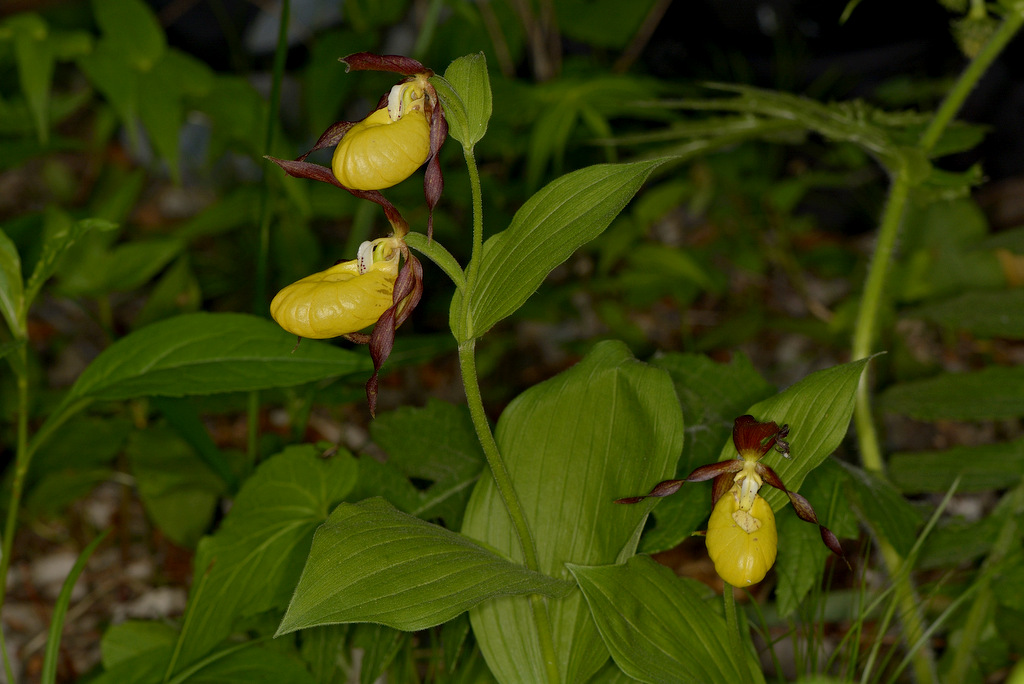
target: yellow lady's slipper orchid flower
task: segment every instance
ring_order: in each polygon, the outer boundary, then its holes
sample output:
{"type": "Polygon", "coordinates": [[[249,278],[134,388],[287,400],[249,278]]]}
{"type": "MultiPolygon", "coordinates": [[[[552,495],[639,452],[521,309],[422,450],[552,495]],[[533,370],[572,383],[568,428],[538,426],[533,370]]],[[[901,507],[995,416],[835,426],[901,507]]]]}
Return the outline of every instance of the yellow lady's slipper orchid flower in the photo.
{"type": "Polygon", "coordinates": [[[389,94],[388,106],[377,110],[361,121],[353,125],[344,135],[335,150],[332,162],[332,171],[342,185],[357,190],[378,190],[390,187],[404,180],[425,163],[430,153],[430,127],[425,113],[426,93],[416,80],[393,86],[389,94]]]}
{"type": "Polygon", "coordinates": [[[748,414],[734,419],[733,442],[739,457],[697,467],[686,478],[659,482],[647,495],[620,498],[615,503],[632,504],[649,497],[663,497],[676,493],[684,483],[713,480],[712,496],[713,510],[708,523],[706,545],[720,577],[734,586],[747,586],[761,581],[775,561],[778,542],[774,514],[770,505],[759,494],[760,486],[767,484],[786,493],[798,517],[805,521],[818,525],[822,541],[834,553],[845,560],[838,538],[819,522],[811,505],[803,496],[787,489],[779,476],[760,460],[773,448],[785,457],[789,458],[788,425],[779,426],[774,421],[760,422],[748,414]]]}
{"type": "Polygon", "coordinates": [[[393,305],[393,292],[399,269],[400,240],[396,238],[384,238],[361,244],[358,259],[338,264],[326,270],[304,278],[282,289],[271,302],[271,316],[284,329],[301,337],[320,339],[330,338],[356,332],[376,323],[383,313],[393,305]]]}
{"type": "Polygon", "coordinates": [[[715,505],[708,523],[706,542],[708,552],[720,577],[734,586],[747,586],[761,581],[775,562],[778,541],[774,515],[765,499],[755,494],[748,510],[742,507],[741,487],[735,484],[715,505]]]}

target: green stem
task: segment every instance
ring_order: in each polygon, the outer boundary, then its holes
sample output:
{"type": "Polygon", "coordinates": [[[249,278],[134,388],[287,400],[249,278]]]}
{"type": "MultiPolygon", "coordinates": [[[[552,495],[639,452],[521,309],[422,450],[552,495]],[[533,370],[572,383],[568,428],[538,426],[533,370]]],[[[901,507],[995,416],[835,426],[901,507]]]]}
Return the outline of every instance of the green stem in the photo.
{"type": "MultiPolygon", "coordinates": [[[[474,292],[482,255],[483,231],[483,215],[482,194],[479,173],[472,148],[463,148],[468,169],[472,196],[473,214],[473,236],[472,257],[466,271],[466,286],[467,294],[474,292]]],[[[467,321],[466,331],[472,331],[472,321],[467,321]]]]}
{"type": "Polygon", "coordinates": [[[928,126],[922,134],[918,146],[924,151],[929,153],[959,110],[977,82],[1018,31],[1024,23],[1024,2],[1017,2],[1011,9],[1007,9],[1003,20],[978,54],[973,59],[947,94],[928,126]]]}
{"type": "MultiPolygon", "coordinates": [[[[15,470],[4,529],[2,544],[2,557],[0,557],[0,615],[6,598],[6,580],[10,566],[14,535],[16,531],[18,514],[25,481],[31,459],[31,454],[28,448],[28,421],[29,403],[26,344],[21,344],[19,348],[12,353],[19,355],[17,379],[17,399],[18,403],[15,470]]],[[[7,652],[5,643],[3,651],[3,658],[6,677],[9,682],[15,681],[7,652]]],[[[3,635],[2,623],[0,623],[0,639],[6,639],[3,635]]]]}
{"type": "Polygon", "coordinates": [[[723,581],[723,592],[724,612],[730,645],[730,649],[733,653],[745,675],[749,675],[747,664],[747,653],[744,644],[744,639],[740,629],[733,587],[730,583],[723,581]]]}
{"type": "MultiPolygon", "coordinates": [[[[485,413],[479,386],[475,358],[475,340],[470,340],[459,344],[459,358],[463,383],[472,420],[499,494],[504,504],[515,531],[526,566],[536,572],[540,571],[535,543],[521,504],[513,484],[511,476],[500,454],[485,413]]],[[[549,684],[556,684],[560,679],[549,617],[544,599],[538,595],[533,594],[530,598],[549,684]]]]}
{"type": "MultiPolygon", "coordinates": [[[[871,354],[877,324],[884,299],[886,280],[908,197],[910,185],[910,175],[905,159],[900,167],[892,170],[893,179],[865,284],[855,326],[852,347],[852,360],[864,358],[871,354]]],[[[863,375],[857,391],[855,410],[855,419],[861,451],[861,460],[866,469],[880,473],[885,471],[880,448],[871,415],[870,400],[870,385],[863,375]]]]}

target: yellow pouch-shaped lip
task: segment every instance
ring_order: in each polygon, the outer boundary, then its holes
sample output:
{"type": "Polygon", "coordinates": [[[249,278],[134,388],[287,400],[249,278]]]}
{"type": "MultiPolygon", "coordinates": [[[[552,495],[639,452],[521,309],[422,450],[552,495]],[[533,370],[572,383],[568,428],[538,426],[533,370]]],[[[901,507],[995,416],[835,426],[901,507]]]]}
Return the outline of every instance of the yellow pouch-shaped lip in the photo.
{"type": "Polygon", "coordinates": [[[397,255],[394,259],[371,263],[364,273],[360,274],[358,260],[348,261],[302,279],[283,289],[276,295],[271,304],[271,316],[284,329],[301,337],[316,339],[326,339],[358,331],[374,324],[392,304],[393,291],[399,268],[397,255]]]}
{"type": "Polygon", "coordinates": [[[336,147],[332,162],[332,171],[341,184],[354,190],[379,190],[393,186],[406,179],[426,162],[430,147],[430,128],[423,110],[409,111],[393,122],[386,108],[381,108],[350,128],[336,147]]]}
{"type": "Polygon", "coordinates": [[[716,504],[709,520],[706,543],[709,554],[720,577],[733,586],[748,586],[761,581],[775,562],[778,541],[774,515],[770,505],[760,496],[755,497],[749,511],[741,510],[739,504],[739,487],[735,487],[722,496],[716,504]]]}

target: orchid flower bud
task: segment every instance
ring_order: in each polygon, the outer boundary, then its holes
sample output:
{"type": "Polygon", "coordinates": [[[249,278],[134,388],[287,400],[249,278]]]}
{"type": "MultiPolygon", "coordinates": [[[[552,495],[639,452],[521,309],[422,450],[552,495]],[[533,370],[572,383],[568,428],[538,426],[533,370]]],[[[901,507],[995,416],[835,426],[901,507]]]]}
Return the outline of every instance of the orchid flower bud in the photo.
{"type": "Polygon", "coordinates": [[[388,188],[404,180],[425,163],[430,153],[430,127],[425,110],[427,96],[422,84],[417,79],[393,86],[389,94],[387,106],[377,110],[348,129],[336,147],[332,162],[333,174],[341,184],[351,189],[368,191],[388,188]]]}
{"type": "Polygon", "coordinates": [[[708,552],[720,577],[734,586],[748,586],[761,581],[775,562],[778,541],[774,515],[770,505],[761,497],[755,494],[748,510],[743,508],[741,486],[737,484],[718,500],[709,519],[706,540],[708,552]]]}
{"type": "Polygon", "coordinates": [[[271,316],[284,329],[301,337],[323,339],[353,333],[375,324],[381,316],[393,303],[393,292],[399,271],[400,238],[381,238],[361,245],[357,259],[340,263],[326,270],[306,277],[284,288],[276,295],[271,304],[271,316]]]}

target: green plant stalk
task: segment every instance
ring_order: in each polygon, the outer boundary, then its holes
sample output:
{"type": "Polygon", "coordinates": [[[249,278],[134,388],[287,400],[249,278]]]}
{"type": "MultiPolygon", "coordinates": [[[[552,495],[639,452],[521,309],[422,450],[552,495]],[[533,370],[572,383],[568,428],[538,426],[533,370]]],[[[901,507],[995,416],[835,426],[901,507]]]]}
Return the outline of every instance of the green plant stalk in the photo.
{"type": "MultiPolygon", "coordinates": [[[[882,305],[887,274],[909,193],[910,181],[906,161],[897,169],[893,169],[893,180],[867,279],[855,328],[852,352],[854,360],[870,355],[876,327],[882,305]]],[[[919,140],[919,148],[927,153],[934,147],[979,79],[1024,23],[1024,3],[1017,3],[1006,15],[995,33],[963,72],[940,106],[919,140]]],[[[925,643],[923,623],[909,572],[905,572],[904,561],[887,540],[880,540],[880,551],[895,582],[895,593],[908,644],[925,643]]],[[[862,378],[857,391],[854,417],[862,463],[866,468],[884,475],[884,467],[879,440],[871,413],[870,388],[867,380],[862,378]]],[[[919,682],[935,680],[934,659],[930,648],[924,646],[913,654],[913,666],[919,682]]]]}
{"type": "MultiPolygon", "coordinates": [[[[503,501],[519,541],[525,564],[531,570],[540,572],[535,543],[510,475],[500,454],[485,413],[479,388],[475,357],[475,339],[460,343],[459,350],[460,367],[468,405],[474,426],[499,494],[503,501]]],[[[549,684],[556,684],[560,679],[549,615],[543,597],[531,594],[530,600],[549,684]]]]}
{"type": "MultiPolygon", "coordinates": [[[[469,175],[472,197],[473,219],[473,231],[472,256],[466,270],[466,293],[468,303],[470,294],[474,292],[482,256],[483,232],[482,193],[479,173],[472,148],[463,147],[469,175]]],[[[471,319],[466,328],[470,333],[473,329],[471,319]]]]}
{"type": "MultiPolygon", "coordinates": [[[[903,160],[899,167],[891,170],[893,177],[883,215],[856,322],[852,347],[852,358],[856,360],[870,356],[884,296],[887,276],[909,194],[911,181],[907,161],[903,160]]],[[[918,643],[925,631],[917,597],[909,572],[903,571],[905,561],[886,539],[879,539],[879,548],[893,581],[896,604],[908,645],[918,643]]],[[[860,380],[856,393],[854,415],[861,461],[865,468],[884,476],[884,463],[871,409],[869,380],[866,373],[860,380]]],[[[918,682],[935,681],[934,656],[926,645],[914,654],[914,669],[918,682]]]]}
{"type": "Polygon", "coordinates": [[[946,96],[919,140],[918,146],[925,152],[930,151],[938,141],[946,128],[951,122],[978,81],[996,58],[1021,28],[1024,23],[1024,2],[1017,2],[1010,8],[1006,9],[1006,13],[996,30],[979,52],[968,65],[946,96]]]}
{"type": "MultiPolygon", "coordinates": [[[[531,570],[540,572],[535,542],[510,474],[501,456],[486,416],[480,390],[475,358],[476,337],[472,333],[471,307],[467,306],[465,328],[471,337],[466,340],[458,340],[460,367],[467,402],[475,429],[497,489],[507,511],[517,536],[526,566],[531,570]]],[[[482,255],[483,235],[483,205],[480,178],[472,147],[462,146],[469,174],[473,212],[473,237],[471,258],[465,273],[463,297],[467,303],[472,300],[482,255]]],[[[538,635],[539,644],[549,684],[558,684],[560,677],[550,620],[545,600],[540,595],[531,595],[529,599],[538,635]]]]}
{"type": "MultiPolygon", "coordinates": [[[[17,364],[10,364],[13,369],[17,366],[17,376],[16,381],[18,402],[15,470],[4,529],[2,544],[2,557],[0,557],[0,615],[6,598],[6,579],[10,566],[14,535],[16,531],[18,513],[32,453],[28,449],[28,421],[29,401],[27,367],[27,346],[23,344],[13,353],[19,356],[17,364]]],[[[6,647],[6,639],[0,622],[0,641],[4,642],[2,652],[6,677],[8,682],[15,681],[6,647]]]]}

